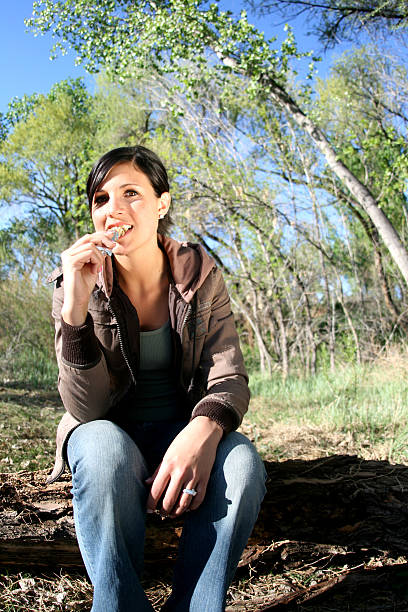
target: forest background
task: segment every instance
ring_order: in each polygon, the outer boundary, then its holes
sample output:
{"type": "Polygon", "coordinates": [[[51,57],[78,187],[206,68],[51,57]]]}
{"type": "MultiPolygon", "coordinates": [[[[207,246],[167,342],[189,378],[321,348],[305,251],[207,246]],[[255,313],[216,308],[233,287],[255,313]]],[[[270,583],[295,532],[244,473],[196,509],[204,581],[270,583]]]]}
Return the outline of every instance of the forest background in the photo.
{"type": "MultiPolygon", "coordinates": [[[[225,274],[250,376],[252,399],[244,430],[267,460],[308,459],[349,452],[363,459],[408,463],[408,354],[406,336],[408,325],[408,160],[407,141],[408,107],[407,43],[408,10],[406,0],[323,0],[255,0],[213,3],[196,0],[49,0],[34,3],[32,18],[27,13],[27,29],[32,33],[54,35],[55,51],[77,57],[83,77],[58,80],[46,92],[19,94],[0,115],[0,388],[0,471],[48,469],[54,452],[54,430],[63,410],[56,393],[57,371],[53,349],[52,288],[45,279],[60,262],[60,252],[91,227],[85,199],[85,180],[94,161],[109,148],[140,143],[158,152],[169,171],[173,198],[173,237],[202,242],[225,274]]],[[[92,600],[90,586],[66,576],[44,580],[20,575],[2,577],[4,610],[82,610],[92,600]]],[[[303,577],[289,572],[273,583],[250,581],[236,588],[237,598],[263,588],[266,593],[326,579],[328,570],[312,571],[309,563],[303,577]]],[[[154,591],[158,606],[167,594],[155,586],[154,591]]],[[[343,565],[332,572],[347,571],[343,565]]]]}
{"type": "Polygon", "coordinates": [[[5,219],[0,228],[0,309],[3,324],[0,339],[0,371],[4,380],[32,374],[38,383],[55,371],[50,314],[50,289],[43,280],[59,261],[59,253],[90,227],[83,185],[93,161],[107,149],[139,142],[159,152],[169,170],[173,195],[174,237],[200,241],[214,257],[227,279],[249,369],[263,374],[310,375],[348,363],[362,364],[375,358],[392,344],[404,348],[408,321],[407,303],[408,257],[406,246],[407,224],[407,103],[406,2],[353,2],[353,10],[336,0],[321,4],[266,0],[238,3],[233,13],[224,12],[216,4],[195,1],[125,2],[71,0],[66,2],[37,2],[27,26],[36,33],[52,32],[57,50],[73,49],[83,67],[97,76],[93,92],[81,77],[57,82],[49,92],[13,98],[0,119],[0,202],[5,219]],[[315,69],[319,59],[298,46],[291,27],[282,24],[296,15],[296,27],[313,33],[323,54],[342,40],[351,41],[349,49],[333,61],[325,78],[318,78],[315,69]],[[250,21],[260,16],[281,24],[279,40],[268,40],[250,21]]]}

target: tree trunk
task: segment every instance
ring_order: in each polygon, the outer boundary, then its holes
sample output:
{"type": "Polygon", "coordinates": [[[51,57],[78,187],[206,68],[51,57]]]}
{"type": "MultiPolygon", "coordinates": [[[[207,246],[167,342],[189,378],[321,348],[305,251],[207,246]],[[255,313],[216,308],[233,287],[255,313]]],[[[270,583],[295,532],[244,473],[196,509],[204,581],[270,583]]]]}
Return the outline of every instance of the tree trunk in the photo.
{"type": "Polygon", "coordinates": [[[406,330],[406,322],[400,318],[400,314],[392,298],[391,292],[384,268],[380,240],[380,236],[372,221],[365,218],[350,199],[345,198],[345,203],[355,218],[357,218],[364,230],[373,247],[374,265],[385,305],[391,316],[392,321],[394,324],[398,321],[406,330]]]}
{"type": "MultiPolygon", "coordinates": [[[[311,559],[326,547],[348,556],[337,547],[347,547],[348,555],[360,550],[370,559],[374,549],[387,551],[396,555],[408,555],[408,523],[405,518],[408,504],[408,466],[392,465],[385,461],[365,461],[358,457],[337,455],[313,460],[291,460],[283,462],[264,462],[268,475],[268,489],[259,517],[240,564],[254,566],[257,558],[272,567],[274,563],[293,563],[300,558],[311,559]]],[[[76,541],[73,523],[69,475],[50,485],[45,485],[46,471],[0,474],[0,565],[8,567],[83,567],[76,541]]],[[[176,555],[183,520],[164,519],[152,514],[148,519],[146,546],[146,564],[158,566],[172,562],[176,555]]]]}
{"type": "Polygon", "coordinates": [[[246,318],[254,333],[257,343],[260,361],[260,367],[261,373],[270,375],[272,370],[272,358],[263,340],[262,334],[257,321],[253,318],[248,309],[239,298],[235,298],[230,295],[231,302],[236,309],[246,318]]]}
{"type": "Polygon", "coordinates": [[[361,350],[358,335],[351,316],[349,311],[345,303],[342,282],[339,276],[338,279],[339,286],[338,291],[338,301],[340,302],[353,338],[356,350],[356,361],[359,366],[362,361],[361,354],[361,350]]]}
{"type": "Polygon", "coordinates": [[[281,297],[277,296],[276,301],[275,314],[278,325],[279,331],[279,343],[281,356],[282,376],[285,381],[289,374],[289,368],[288,347],[286,329],[282,310],[280,298],[281,297]]]}
{"type": "Polygon", "coordinates": [[[361,183],[358,179],[338,157],[334,149],[318,126],[307,116],[303,112],[285,90],[281,87],[270,77],[266,75],[261,79],[270,92],[271,98],[287,111],[295,121],[311,138],[326,160],[330,168],[347,188],[372,221],[379,233],[406,282],[408,285],[408,253],[392,223],[378,205],[375,199],[367,187],[361,183]]]}
{"type": "Polygon", "coordinates": [[[335,372],[335,353],[336,331],[336,315],[335,300],[334,291],[331,295],[327,285],[327,298],[330,303],[329,331],[329,344],[330,364],[330,368],[331,372],[335,372]]]}
{"type": "Polygon", "coordinates": [[[271,282],[271,289],[275,288],[276,294],[274,301],[276,306],[272,308],[279,331],[279,339],[278,343],[279,347],[279,353],[281,358],[282,375],[285,381],[289,374],[289,360],[287,335],[279,286],[275,274],[273,262],[272,262],[268,251],[265,246],[264,238],[260,229],[253,224],[253,227],[256,227],[256,233],[259,244],[268,267],[268,276],[271,282]]]}
{"type": "MultiPolygon", "coordinates": [[[[363,184],[359,180],[339,158],[334,149],[322,131],[300,108],[287,92],[275,81],[271,75],[265,74],[258,78],[265,90],[269,91],[271,99],[287,112],[294,120],[310,137],[325,158],[329,167],[346,187],[373,222],[401,273],[408,286],[408,253],[393,225],[380,207],[367,187],[363,184]]],[[[234,59],[218,52],[218,56],[224,64],[239,73],[249,74],[240,68],[239,63],[234,59]]]]}

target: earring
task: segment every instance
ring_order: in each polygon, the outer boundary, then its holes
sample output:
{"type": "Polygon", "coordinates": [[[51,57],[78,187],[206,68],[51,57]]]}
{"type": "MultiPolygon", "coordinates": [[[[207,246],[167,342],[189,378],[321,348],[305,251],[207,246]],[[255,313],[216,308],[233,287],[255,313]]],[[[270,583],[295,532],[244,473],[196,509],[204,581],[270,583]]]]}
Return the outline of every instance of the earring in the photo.
{"type": "Polygon", "coordinates": [[[161,213],[163,214],[159,214],[159,219],[163,219],[165,217],[165,213],[161,213]]]}

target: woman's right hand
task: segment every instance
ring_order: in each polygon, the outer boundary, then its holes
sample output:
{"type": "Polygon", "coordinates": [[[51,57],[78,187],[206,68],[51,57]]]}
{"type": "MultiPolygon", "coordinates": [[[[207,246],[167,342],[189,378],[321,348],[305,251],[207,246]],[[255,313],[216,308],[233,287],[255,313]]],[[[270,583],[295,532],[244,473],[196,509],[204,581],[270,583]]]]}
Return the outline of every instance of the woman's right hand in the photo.
{"type": "Polygon", "coordinates": [[[113,249],[116,243],[112,241],[108,232],[96,232],[82,237],[61,254],[64,282],[64,301],[61,314],[65,322],[75,326],[82,325],[85,321],[87,315],[89,299],[97,280],[98,272],[103,265],[105,254],[96,247],[101,246],[113,249]]]}

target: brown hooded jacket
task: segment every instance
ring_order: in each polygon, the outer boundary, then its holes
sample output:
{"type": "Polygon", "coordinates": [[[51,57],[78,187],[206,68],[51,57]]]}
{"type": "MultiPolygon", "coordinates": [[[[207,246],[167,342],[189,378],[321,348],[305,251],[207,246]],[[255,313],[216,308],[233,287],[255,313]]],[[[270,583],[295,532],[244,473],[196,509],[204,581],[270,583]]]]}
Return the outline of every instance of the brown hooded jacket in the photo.
{"type": "MultiPolygon", "coordinates": [[[[219,424],[226,433],[238,427],[248,406],[249,398],[248,381],[226,287],[221,274],[214,261],[199,245],[183,243],[158,235],[159,245],[167,255],[171,276],[168,302],[174,349],[174,372],[185,401],[183,410],[187,419],[201,415],[208,416],[219,424]]],[[[90,299],[87,318],[83,325],[76,327],[66,324],[61,317],[63,298],[63,280],[61,270],[55,271],[49,280],[56,281],[53,303],[53,314],[56,330],[55,341],[59,372],[58,388],[66,411],[57,429],[57,448],[55,466],[47,482],[55,481],[64,472],[67,440],[70,434],[79,424],[97,419],[108,418],[114,419],[123,399],[132,385],[136,384],[139,364],[139,324],[136,310],[116,282],[111,259],[107,256],[104,267],[90,299]]]]}

